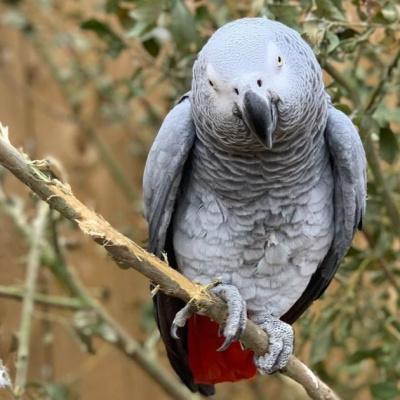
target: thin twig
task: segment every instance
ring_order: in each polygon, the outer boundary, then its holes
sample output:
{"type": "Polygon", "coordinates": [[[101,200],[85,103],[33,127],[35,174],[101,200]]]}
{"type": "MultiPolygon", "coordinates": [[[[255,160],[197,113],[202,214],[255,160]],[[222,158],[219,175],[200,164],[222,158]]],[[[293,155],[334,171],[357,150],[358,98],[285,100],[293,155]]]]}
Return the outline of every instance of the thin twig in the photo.
{"type": "MultiPolygon", "coordinates": [[[[153,359],[147,347],[134,340],[127,332],[123,330],[107,312],[101,311],[102,307],[88,292],[80,282],[75,273],[70,272],[74,269],[66,264],[63,252],[58,239],[54,225],[51,224],[52,245],[45,241],[42,251],[42,260],[44,265],[50,266],[53,272],[57,271],[54,275],[61,286],[76,297],[76,299],[45,295],[36,293],[33,298],[39,303],[60,308],[81,309],[91,309],[96,303],[96,310],[103,323],[106,323],[115,334],[117,342],[112,344],[117,346],[127,357],[138,363],[149,376],[168,393],[175,399],[182,400],[195,400],[199,397],[189,392],[177,378],[173,376],[153,359]]],[[[7,199],[0,185],[0,205],[11,217],[21,233],[28,242],[33,239],[29,236],[30,229],[25,219],[21,218],[21,213],[16,211],[13,203],[7,199]]],[[[18,299],[22,300],[25,294],[23,290],[13,287],[0,286],[0,296],[18,299]]],[[[109,342],[110,338],[105,335],[100,338],[109,342]]],[[[63,319],[64,325],[67,320],[63,319]]]]}
{"type": "MultiPolygon", "coordinates": [[[[34,301],[39,304],[49,306],[56,308],[68,309],[73,310],[79,310],[87,308],[82,302],[81,300],[73,298],[64,297],[35,293],[33,296],[34,301]]],[[[23,300],[26,294],[24,290],[18,287],[0,285],[0,297],[1,297],[19,300],[23,300]]]]}
{"type": "MultiPolygon", "coordinates": [[[[76,309],[92,308],[91,304],[97,303],[96,311],[103,322],[109,325],[112,330],[117,336],[117,343],[113,343],[128,357],[138,363],[155,381],[159,385],[168,393],[176,399],[183,400],[194,400],[199,397],[192,394],[173,376],[153,359],[146,346],[142,346],[117,324],[106,311],[104,315],[101,311],[101,305],[85,290],[83,293],[83,286],[67,264],[64,256],[62,247],[59,242],[54,224],[50,224],[52,236],[52,243],[45,242],[42,251],[42,260],[44,265],[50,266],[59,284],[78,299],[73,299],[44,295],[36,293],[34,296],[35,301],[49,306],[76,309]],[[136,350],[134,353],[131,352],[132,348],[136,350]]],[[[16,203],[11,202],[5,195],[0,184],[0,206],[10,215],[20,232],[29,243],[33,239],[29,236],[31,231],[24,218],[21,218],[21,212],[15,209],[16,203]]],[[[24,296],[24,292],[17,288],[0,286],[0,296],[22,299],[24,296]]],[[[109,341],[110,337],[102,336],[103,340],[109,341]]]]}
{"type": "Polygon", "coordinates": [[[66,102],[70,108],[73,120],[81,130],[92,143],[98,153],[100,158],[110,173],[120,189],[127,199],[134,202],[141,196],[134,190],[133,186],[121,167],[116,158],[97,133],[93,125],[82,118],[75,104],[73,97],[70,92],[68,81],[65,81],[60,75],[60,69],[53,60],[48,47],[37,35],[38,30],[34,26],[34,24],[29,15],[20,8],[20,12],[24,13],[24,17],[32,28],[26,34],[27,39],[32,43],[37,53],[45,64],[56,81],[66,102]]]}
{"type": "MultiPolygon", "coordinates": [[[[160,286],[163,291],[169,294],[191,302],[196,309],[201,311],[219,323],[224,323],[226,316],[226,305],[221,299],[206,292],[204,288],[195,284],[153,255],[148,253],[139,246],[114,229],[101,217],[90,210],[74,197],[69,187],[54,179],[50,179],[42,174],[31,162],[9,143],[5,128],[0,138],[0,163],[13,173],[18,179],[28,186],[42,199],[68,219],[76,221],[80,229],[104,247],[112,256],[117,263],[134,268],[160,286]]],[[[287,366],[282,372],[302,385],[312,399],[325,400],[339,399],[337,395],[324,383],[320,380],[303,364],[296,357],[291,356],[287,366]]],[[[257,355],[265,354],[268,349],[268,335],[249,319],[242,341],[246,347],[254,350],[257,355]]]]}
{"type": "Polygon", "coordinates": [[[224,2],[227,8],[234,19],[236,19],[240,18],[240,14],[236,8],[236,3],[231,0],[224,0],[224,2]]]}
{"type": "MultiPolygon", "coordinates": [[[[386,260],[382,258],[381,258],[377,260],[377,261],[385,274],[389,282],[397,292],[400,292],[400,286],[396,279],[396,277],[394,273],[393,273],[388,265],[386,260]]],[[[374,244],[371,236],[368,231],[364,230],[362,232],[370,247],[372,248],[374,244]]]]}
{"type": "Polygon", "coordinates": [[[384,89],[384,85],[388,85],[393,72],[400,60],[400,46],[396,52],[392,60],[383,73],[379,82],[375,87],[366,103],[364,110],[372,115],[376,110],[379,104],[382,100],[386,93],[386,90],[384,89]]]}
{"type": "Polygon", "coordinates": [[[75,287],[79,288],[80,296],[96,313],[103,323],[107,324],[114,333],[103,335],[104,330],[97,330],[96,335],[116,346],[121,352],[134,361],[159,385],[176,400],[200,400],[200,396],[192,393],[168,371],[159,365],[153,355],[137,341],[131,337],[127,331],[121,326],[95,298],[90,295],[74,271],[69,266],[68,268],[71,279],[75,282],[75,287]]]}
{"type": "MultiPolygon", "coordinates": [[[[15,226],[20,233],[23,233],[26,238],[32,238],[31,231],[31,227],[28,222],[25,214],[22,209],[23,205],[20,199],[10,198],[7,197],[4,192],[1,183],[0,185],[0,208],[7,214],[11,217],[15,226]]],[[[1,170],[6,171],[3,167],[0,167],[1,170]]]]}
{"type": "Polygon", "coordinates": [[[41,201],[38,205],[37,215],[33,223],[33,230],[35,234],[32,243],[28,258],[25,285],[25,289],[26,293],[23,302],[21,321],[18,338],[19,342],[16,366],[16,375],[14,392],[17,398],[22,398],[25,388],[27,377],[29,358],[29,345],[31,329],[31,319],[34,306],[34,297],[37,279],[39,273],[41,249],[48,213],[49,215],[49,206],[41,201]]]}
{"type": "Polygon", "coordinates": [[[354,89],[354,85],[344,77],[343,73],[340,73],[332,64],[332,63],[323,58],[319,58],[320,63],[323,68],[333,79],[337,83],[343,87],[352,101],[355,106],[358,101],[358,92],[354,89]]]}
{"type": "MultiPolygon", "coordinates": [[[[10,198],[4,193],[1,183],[0,186],[0,207],[5,213],[11,217],[12,221],[29,246],[31,246],[34,235],[32,234],[32,230],[23,211],[23,205],[21,200],[17,198],[10,198]]],[[[42,248],[41,258],[42,263],[51,270],[61,287],[71,295],[77,297],[77,292],[74,288],[73,283],[68,281],[68,276],[65,272],[65,266],[59,263],[56,254],[56,248],[45,241],[42,248]]],[[[2,170],[7,171],[2,167],[0,165],[0,174],[2,170]]]]}
{"type": "MultiPolygon", "coordinates": [[[[381,168],[379,158],[376,152],[374,144],[371,135],[364,135],[365,149],[370,167],[374,175],[377,185],[381,192],[389,215],[392,221],[392,226],[396,234],[400,237],[400,213],[392,197],[390,189],[387,187],[387,183],[381,168]]],[[[383,73],[378,84],[372,92],[364,107],[364,112],[367,114],[372,115],[376,110],[386,93],[385,84],[389,87],[388,82],[389,84],[393,71],[399,62],[400,58],[400,47],[395,54],[392,60],[383,73]]]]}
{"type": "Polygon", "coordinates": [[[380,164],[380,160],[376,151],[374,143],[370,134],[365,134],[367,135],[363,135],[364,141],[364,146],[369,166],[375,179],[376,185],[383,198],[383,202],[387,210],[389,216],[392,222],[391,226],[394,231],[396,235],[400,237],[400,214],[396,204],[392,197],[391,192],[387,185],[387,181],[384,175],[380,164]]]}
{"type": "MultiPolygon", "coordinates": [[[[371,170],[377,185],[382,195],[384,203],[392,223],[392,227],[398,237],[400,237],[400,213],[389,189],[381,167],[379,157],[376,151],[370,132],[365,132],[361,131],[360,135],[363,139],[366,154],[369,166],[371,170]]],[[[400,49],[398,49],[389,65],[385,70],[375,88],[370,95],[364,106],[355,113],[354,117],[361,112],[371,116],[376,110],[386,93],[385,86],[390,80],[393,72],[400,59],[400,49]]],[[[338,72],[330,63],[327,72],[347,91],[353,87],[343,75],[338,72]],[[338,75],[342,78],[337,79],[338,75]]],[[[355,108],[358,108],[361,102],[358,96],[357,91],[353,90],[351,95],[351,99],[355,108]]]]}

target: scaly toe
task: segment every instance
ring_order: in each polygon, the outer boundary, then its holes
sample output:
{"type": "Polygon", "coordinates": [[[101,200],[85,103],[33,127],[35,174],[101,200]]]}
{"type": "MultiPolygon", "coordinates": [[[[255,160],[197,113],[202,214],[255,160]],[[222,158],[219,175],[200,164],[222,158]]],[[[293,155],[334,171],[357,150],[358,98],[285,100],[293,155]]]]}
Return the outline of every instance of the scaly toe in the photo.
{"type": "Polygon", "coordinates": [[[232,342],[240,340],[245,330],[247,321],[247,314],[246,303],[242,298],[237,288],[231,285],[219,284],[210,290],[219,297],[226,301],[228,309],[228,314],[223,331],[223,335],[226,339],[223,344],[218,350],[221,351],[225,350],[232,342]]]}
{"type": "Polygon", "coordinates": [[[255,321],[262,329],[266,331],[269,337],[269,345],[268,352],[262,356],[254,356],[254,363],[261,373],[271,374],[282,369],[286,366],[291,354],[293,353],[293,342],[294,338],[293,334],[293,330],[291,326],[270,315],[267,315],[262,317],[258,317],[255,321]]]}

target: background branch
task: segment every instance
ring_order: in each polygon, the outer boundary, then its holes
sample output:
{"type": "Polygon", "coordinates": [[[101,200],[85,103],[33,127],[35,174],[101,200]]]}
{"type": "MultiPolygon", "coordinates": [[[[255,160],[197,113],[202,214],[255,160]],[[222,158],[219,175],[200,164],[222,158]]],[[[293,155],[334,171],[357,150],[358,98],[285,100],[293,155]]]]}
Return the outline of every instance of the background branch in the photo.
{"type": "MultiPolygon", "coordinates": [[[[66,261],[64,247],[58,237],[56,223],[52,217],[51,222],[52,245],[46,240],[42,241],[40,258],[45,266],[50,267],[60,286],[75,298],[52,296],[39,293],[34,293],[33,297],[36,302],[43,305],[77,311],[82,311],[95,314],[98,318],[94,322],[94,318],[79,318],[80,323],[75,323],[75,328],[81,331],[89,329],[90,333],[116,347],[127,357],[136,363],[167,393],[177,400],[194,400],[199,399],[199,395],[191,393],[179,380],[160,364],[154,356],[154,352],[150,352],[147,344],[142,345],[125,331],[120,325],[90,293],[81,282],[74,270],[66,261]],[[101,324],[107,329],[95,329],[101,324]]],[[[13,222],[19,231],[31,246],[33,246],[33,237],[32,230],[20,209],[20,204],[6,197],[0,184],[0,205],[12,219],[13,222]]],[[[25,299],[26,292],[19,287],[0,286],[0,296],[21,300],[25,299]]],[[[54,322],[61,321],[57,318],[50,318],[46,315],[49,320],[54,322]]],[[[46,203],[40,203],[47,208],[46,203]]],[[[66,320],[62,323],[67,324],[66,320]]]]}
{"type": "MultiPolygon", "coordinates": [[[[56,296],[43,294],[39,293],[35,293],[33,296],[34,301],[36,303],[53,307],[58,308],[73,310],[79,310],[87,308],[80,300],[66,297],[56,296]]],[[[23,300],[25,296],[25,291],[18,287],[6,286],[0,285],[0,297],[9,298],[19,300],[23,300]]]]}
{"type": "Polygon", "coordinates": [[[41,248],[45,231],[46,224],[49,213],[49,206],[45,203],[39,201],[37,209],[37,215],[32,226],[34,233],[32,244],[29,254],[27,265],[25,288],[26,293],[23,302],[20,327],[18,335],[19,342],[16,366],[16,375],[14,393],[19,400],[24,394],[29,362],[29,347],[31,327],[31,320],[35,301],[34,296],[40,265],[41,248]]]}
{"type": "MultiPolygon", "coordinates": [[[[29,14],[23,13],[24,17],[31,28],[25,32],[26,37],[28,38],[41,58],[45,63],[58,85],[62,94],[68,105],[70,110],[72,119],[78,127],[91,142],[98,153],[99,157],[106,167],[121,191],[129,200],[133,202],[137,201],[140,196],[135,190],[119,163],[116,156],[114,155],[101,137],[97,133],[92,123],[87,121],[82,116],[79,108],[76,104],[74,97],[74,92],[71,92],[68,82],[63,79],[60,75],[60,69],[52,57],[47,46],[37,35],[34,21],[30,20],[29,14]]],[[[70,53],[70,57],[75,56],[74,54],[70,53]]],[[[96,116],[92,116],[94,119],[96,116]]]]}
{"type": "MultiPolygon", "coordinates": [[[[379,81],[370,94],[365,103],[364,106],[360,107],[361,99],[354,87],[348,79],[329,62],[323,60],[323,68],[334,78],[336,83],[344,88],[348,92],[353,104],[355,111],[353,118],[361,113],[370,117],[377,110],[379,103],[383,100],[392,77],[395,68],[399,62],[400,58],[400,49],[397,49],[389,65],[385,68],[379,81]]],[[[376,183],[380,191],[389,216],[392,221],[392,227],[396,234],[400,237],[400,214],[392,193],[387,184],[387,180],[384,175],[376,148],[370,132],[371,125],[364,124],[363,129],[360,130],[360,134],[363,140],[365,150],[368,163],[376,183]]]]}

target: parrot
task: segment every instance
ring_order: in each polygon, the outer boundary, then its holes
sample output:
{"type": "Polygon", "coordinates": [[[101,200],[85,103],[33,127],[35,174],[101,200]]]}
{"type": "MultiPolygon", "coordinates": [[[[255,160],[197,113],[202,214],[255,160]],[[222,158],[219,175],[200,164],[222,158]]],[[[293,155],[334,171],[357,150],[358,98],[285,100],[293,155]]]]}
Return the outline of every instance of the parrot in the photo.
{"type": "Polygon", "coordinates": [[[277,21],[260,17],[239,19],[218,28],[200,51],[194,64],[191,90],[181,98],[165,118],[150,150],[143,173],[143,193],[144,213],[149,229],[148,251],[161,258],[167,257],[169,265],[190,279],[207,287],[227,304],[227,319],[221,326],[204,315],[194,312],[193,305],[159,291],[153,297],[156,320],[170,363],[183,382],[192,391],[209,397],[215,393],[215,384],[253,378],[257,372],[271,374],[284,368],[293,352],[294,335],[292,325],[326,290],[348,250],[357,230],[362,228],[366,205],[366,156],[359,134],[348,117],[334,106],[325,89],[321,68],[312,49],[297,31],[277,21]],[[269,335],[268,353],[260,356],[240,343],[248,318],[269,335]]]}

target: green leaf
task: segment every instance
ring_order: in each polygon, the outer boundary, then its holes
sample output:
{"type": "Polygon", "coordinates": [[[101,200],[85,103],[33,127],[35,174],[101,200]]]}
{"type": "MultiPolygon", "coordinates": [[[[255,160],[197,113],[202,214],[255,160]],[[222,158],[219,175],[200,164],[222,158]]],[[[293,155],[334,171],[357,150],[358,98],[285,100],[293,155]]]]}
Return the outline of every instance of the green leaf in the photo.
{"type": "Polygon", "coordinates": [[[7,5],[17,6],[18,5],[23,1],[21,0],[3,0],[3,3],[7,5]]]}
{"type": "Polygon", "coordinates": [[[90,354],[95,354],[94,346],[93,345],[91,336],[85,334],[75,329],[70,331],[72,337],[78,346],[81,350],[90,354]]]}
{"type": "Polygon", "coordinates": [[[143,332],[151,333],[156,327],[156,325],[154,315],[153,302],[151,301],[144,301],[140,306],[139,326],[143,332]]]}
{"type": "Polygon", "coordinates": [[[157,20],[162,12],[164,6],[164,2],[157,0],[149,0],[145,1],[137,1],[137,7],[129,12],[129,16],[133,22],[127,32],[127,37],[140,37],[144,33],[150,30],[155,27],[157,20]]]}
{"type": "Polygon", "coordinates": [[[333,333],[333,323],[330,323],[322,330],[317,333],[318,336],[314,342],[311,355],[311,364],[315,364],[325,359],[330,350],[332,345],[333,333]]]}
{"type": "Polygon", "coordinates": [[[386,103],[385,102],[381,102],[377,109],[374,113],[373,115],[373,119],[381,126],[387,125],[389,123],[394,123],[399,124],[400,122],[400,107],[397,107],[393,109],[388,108],[386,103]]]}
{"type": "Polygon", "coordinates": [[[119,7],[119,2],[120,4],[121,0],[107,0],[105,3],[105,11],[108,13],[115,13],[117,12],[119,7]]]}
{"type": "Polygon", "coordinates": [[[325,33],[324,44],[326,48],[326,54],[330,54],[339,44],[340,42],[338,37],[337,36],[337,35],[330,31],[326,31],[325,33]]]}
{"type": "Polygon", "coordinates": [[[375,400],[393,400],[398,396],[400,395],[400,392],[395,381],[390,381],[392,382],[382,382],[374,384],[370,386],[371,393],[374,399],[375,400]]]}
{"type": "Polygon", "coordinates": [[[113,59],[119,56],[120,52],[128,47],[122,39],[113,31],[109,25],[103,22],[93,18],[86,21],[81,24],[81,28],[85,30],[89,30],[94,32],[97,36],[105,42],[108,46],[107,52],[113,59]]]}
{"type": "Polygon", "coordinates": [[[196,26],[194,18],[187,7],[182,0],[176,0],[175,4],[171,12],[171,31],[178,48],[182,50],[190,48],[197,43],[199,38],[196,30],[196,26]]]}
{"type": "Polygon", "coordinates": [[[399,16],[399,14],[395,4],[386,3],[384,7],[382,8],[381,12],[384,18],[387,22],[392,23],[398,20],[399,16]]]}
{"type": "Polygon", "coordinates": [[[356,123],[356,125],[360,127],[360,131],[365,133],[363,134],[367,134],[367,133],[372,135],[373,140],[374,140],[378,139],[373,137],[379,132],[379,126],[378,124],[369,114],[365,113],[361,113],[359,114],[360,120],[356,119],[352,122],[356,123]]]}
{"type": "Polygon", "coordinates": [[[346,255],[347,257],[351,258],[355,258],[361,254],[362,252],[361,250],[357,248],[353,246],[351,246],[346,255]]]}
{"type": "Polygon", "coordinates": [[[72,390],[71,386],[69,384],[61,382],[48,382],[50,383],[45,383],[44,387],[48,394],[48,399],[55,400],[67,400],[71,398],[72,390]]]}
{"type": "Polygon", "coordinates": [[[378,24],[385,24],[386,22],[385,18],[381,10],[380,10],[376,12],[376,13],[373,17],[371,21],[378,24]]]}
{"type": "Polygon", "coordinates": [[[383,160],[384,160],[390,164],[393,164],[396,159],[399,152],[399,147],[397,139],[392,130],[388,128],[381,128],[379,132],[379,138],[380,154],[383,160]]]}
{"type": "Polygon", "coordinates": [[[382,350],[380,346],[375,348],[363,350],[360,350],[354,353],[347,357],[347,362],[350,364],[356,364],[366,359],[370,358],[375,359],[382,354],[382,350]]]}
{"type": "Polygon", "coordinates": [[[142,42],[142,43],[147,52],[152,56],[155,57],[158,55],[160,48],[160,47],[156,40],[153,39],[155,38],[151,38],[149,39],[142,42]]]}
{"type": "Polygon", "coordinates": [[[299,17],[300,11],[298,6],[283,4],[269,4],[268,7],[273,13],[276,20],[294,28],[299,28],[299,17]]]}
{"type": "Polygon", "coordinates": [[[354,37],[359,36],[359,32],[355,31],[354,29],[348,28],[343,30],[342,30],[338,32],[338,35],[341,41],[342,40],[349,39],[354,37]]]}
{"type": "Polygon", "coordinates": [[[28,22],[24,14],[17,10],[9,10],[11,11],[6,12],[2,15],[1,20],[0,20],[2,24],[11,26],[21,30],[25,28],[28,24],[28,22]]]}
{"type": "Polygon", "coordinates": [[[324,39],[325,31],[321,26],[318,20],[308,20],[303,25],[303,31],[302,35],[305,40],[313,47],[314,51],[318,54],[320,45],[324,39]]]}
{"type": "Polygon", "coordinates": [[[335,108],[336,108],[344,113],[348,116],[350,115],[352,111],[348,105],[346,104],[335,104],[335,108]]]}
{"type": "Polygon", "coordinates": [[[340,7],[340,3],[336,5],[335,1],[329,0],[316,0],[317,8],[315,12],[315,14],[322,18],[326,19],[343,21],[346,19],[345,18],[342,11],[340,7]]]}
{"type": "Polygon", "coordinates": [[[202,24],[206,23],[211,20],[211,17],[207,7],[204,5],[205,6],[201,6],[196,9],[196,19],[197,23],[201,23],[202,24]]]}

